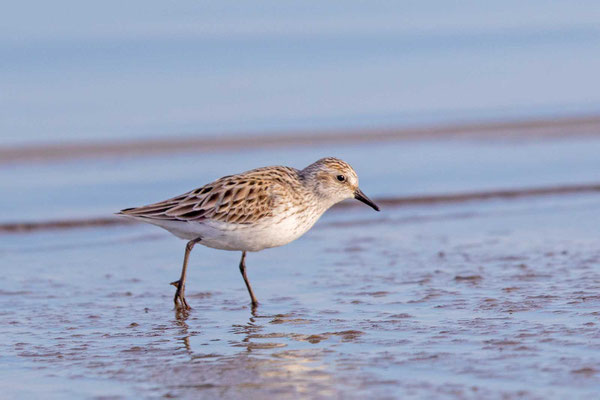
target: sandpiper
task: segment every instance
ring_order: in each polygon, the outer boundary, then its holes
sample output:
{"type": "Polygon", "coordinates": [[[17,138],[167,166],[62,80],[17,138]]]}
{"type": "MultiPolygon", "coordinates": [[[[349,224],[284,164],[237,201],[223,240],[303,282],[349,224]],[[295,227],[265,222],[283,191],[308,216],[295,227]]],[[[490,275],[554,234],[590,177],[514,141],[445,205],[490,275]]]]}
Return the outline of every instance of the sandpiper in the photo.
{"type": "Polygon", "coordinates": [[[234,175],[226,176],[206,185],[176,197],[160,202],[140,207],[121,210],[118,214],[162,227],[178,237],[187,240],[180,280],[170,283],[177,287],[174,298],[176,308],[191,309],[184,296],[187,264],[190,252],[196,243],[212,248],[242,252],[239,267],[254,307],[258,304],[246,274],[245,258],[248,251],[253,252],[284,245],[298,238],[310,229],[325,211],[338,202],[350,198],[355,198],[379,211],[379,207],[358,188],[358,176],[349,164],[337,158],[329,157],[321,159],[301,170],[282,166],[263,167],[234,175]]]}

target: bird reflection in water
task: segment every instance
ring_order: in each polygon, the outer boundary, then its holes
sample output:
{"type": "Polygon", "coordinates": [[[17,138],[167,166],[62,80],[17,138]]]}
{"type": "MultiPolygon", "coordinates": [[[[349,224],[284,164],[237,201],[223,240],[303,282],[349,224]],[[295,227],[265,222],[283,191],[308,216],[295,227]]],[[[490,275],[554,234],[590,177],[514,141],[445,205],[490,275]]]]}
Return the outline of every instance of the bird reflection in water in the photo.
{"type": "Polygon", "coordinates": [[[270,315],[261,315],[256,308],[250,310],[250,315],[246,323],[232,326],[228,333],[241,336],[241,340],[230,340],[228,349],[235,351],[230,354],[222,354],[199,352],[192,347],[198,342],[191,338],[201,336],[193,327],[196,318],[189,319],[189,313],[184,310],[176,312],[174,322],[180,340],[192,363],[185,365],[184,368],[189,376],[187,383],[181,385],[182,390],[191,390],[189,380],[194,381],[194,388],[205,388],[209,385],[236,391],[250,385],[258,392],[264,391],[265,397],[273,390],[293,385],[298,394],[313,396],[334,396],[335,392],[331,391],[333,378],[323,361],[323,357],[327,350],[319,346],[308,349],[302,344],[308,335],[290,332],[283,328],[278,332],[265,332],[284,324],[301,325],[305,327],[310,322],[297,317],[294,313],[270,315]]]}

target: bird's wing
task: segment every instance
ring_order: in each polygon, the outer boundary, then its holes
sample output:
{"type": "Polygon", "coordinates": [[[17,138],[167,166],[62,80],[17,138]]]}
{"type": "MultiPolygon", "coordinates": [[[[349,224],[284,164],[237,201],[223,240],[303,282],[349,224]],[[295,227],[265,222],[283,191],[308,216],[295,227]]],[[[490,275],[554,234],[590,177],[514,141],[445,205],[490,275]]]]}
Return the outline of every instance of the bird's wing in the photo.
{"type": "Polygon", "coordinates": [[[282,200],[290,190],[290,180],[297,171],[291,168],[283,167],[267,167],[235,175],[223,177],[209,184],[176,197],[160,202],[136,208],[123,209],[120,213],[127,216],[152,219],[179,221],[194,221],[211,220],[237,224],[251,224],[263,218],[273,215],[273,211],[281,204],[282,200]]]}

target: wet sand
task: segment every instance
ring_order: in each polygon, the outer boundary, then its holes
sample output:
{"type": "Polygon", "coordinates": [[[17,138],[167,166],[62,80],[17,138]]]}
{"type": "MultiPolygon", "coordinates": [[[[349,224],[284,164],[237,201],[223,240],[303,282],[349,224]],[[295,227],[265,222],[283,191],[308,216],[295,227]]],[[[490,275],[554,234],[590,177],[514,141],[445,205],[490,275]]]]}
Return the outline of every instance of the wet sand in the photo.
{"type": "Polygon", "coordinates": [[[140,225],[73,231],[33,233],[23,242],[20,235],[5,235],[1,250],[4,267],[1,274],[2,391],[12,397],[124,398],[129,397],[216,398],[314,397],[373,398],[449,397],[454,398],[592,398],[600,389],[600,309],[597,231],[599,196],[581,195],[559,200],[550,198],[499,203],[462,204],[397,208],[376,216],[364,209],[331,211],[308,236],[289,246],[249,255],[249,274],[262,305],[252,313],[237,267],[238,254],[197,248],[192,255],[188,289],[192,312],[178,315],[172,308],[172,288],[167,284],[178,275],[183,243],[150,227],[140,225]]]}
{"type": "MultiPolygon", "coordinates": [[[[391,199],[378,214],[366,207],[342,206],[330,210],[306,236],[287,246],[248,255],[248,274],[261,305],[253,312],[237,267],[240,254],[197,247],[191,255],[187,292],[193,311],[182,315],[172,308],[173,282],[178,276],[185,243],[154,227],[141,224],[94,225],[84,229],[42,229],[0,235],[0,389],[7,398],[326,398],[384,398],[528,399],[593,398],[600,390],[600,249],[598,245],[600,201],[597,190],[599,141],[563,138],[536,143],[486,144],[463,141],[382,145],[308,148],[283,150],[276,155],[297,166],[324,153],[341,155],[356,164],[364,191],[376,199],[391,199]]],[[[184,191],[220,172],[225,162],[234,170],[269,159],[266,151],[230,152],[194,157],[153,157],[116,161],[67,161],[46,165],[10,166],[0,172],[17,202],[0,204],[7,212],[0,222],[21,221],[34,224],[46,220],[92,220],[92,216],[111,218],[110,211],[184,191]]]]}

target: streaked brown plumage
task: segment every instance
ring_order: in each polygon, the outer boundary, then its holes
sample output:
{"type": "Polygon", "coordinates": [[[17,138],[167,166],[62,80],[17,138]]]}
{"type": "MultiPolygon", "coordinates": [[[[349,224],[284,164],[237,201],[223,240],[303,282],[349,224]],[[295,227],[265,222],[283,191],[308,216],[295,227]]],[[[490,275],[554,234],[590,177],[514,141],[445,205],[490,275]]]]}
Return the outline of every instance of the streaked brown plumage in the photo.
{"type": "Polygon", "coordinates": [[[277,166],[260,168],[235,175],[226,176],[206,185],[176,197],[157,203],[141,207],[123,210],[122,214],[146,218],[179,221],[199,221],[207,219],[236,224],[251,224],[263,218],[273,216],[273,211],[283,203],[291,201],[295,204],[301,204],[305,190],[294,186],[294,182],[300,180],[299,171],[293,168],[277,166]]]}

